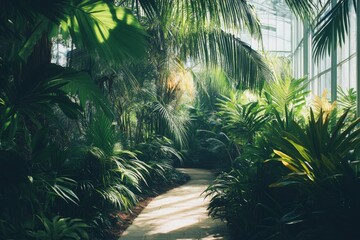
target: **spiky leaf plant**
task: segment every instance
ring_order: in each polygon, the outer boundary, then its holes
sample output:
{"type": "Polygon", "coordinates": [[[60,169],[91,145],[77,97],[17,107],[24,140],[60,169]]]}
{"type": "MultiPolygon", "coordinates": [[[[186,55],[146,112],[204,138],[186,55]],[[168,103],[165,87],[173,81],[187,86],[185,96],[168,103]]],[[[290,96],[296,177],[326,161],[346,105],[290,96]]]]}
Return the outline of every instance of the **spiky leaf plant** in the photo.
{"type": "Polygon", "coordinates": [[[346,126],[345,121],[347,112],[340,117],[335,126],[331,128],[329,118],[321,113],[316,119],[312,111],[309,122],[304,129],[298,126],[298,136],[284,132],[284,137],[279,139],[273,139],[279,147],[274,151],[278,157],[273,160],[281,162],[291,172],[271,186],[292,188],[298,192],[298,198],[291,211],[287,212],[281,219],[282,223],[296,229],[296,239],[307,239],[310,234],[320,239],[337,239],[341,237],[348,239],[356,235],[356,227],[359,223],[357,216],[360,210],[360,194],[358,190],[360,184],[357,159],[360,151],[360,129],[356,128],[360,121],[360,118],[346,126]],[[316,221],[320,225],[313,225],[316,221]]]}

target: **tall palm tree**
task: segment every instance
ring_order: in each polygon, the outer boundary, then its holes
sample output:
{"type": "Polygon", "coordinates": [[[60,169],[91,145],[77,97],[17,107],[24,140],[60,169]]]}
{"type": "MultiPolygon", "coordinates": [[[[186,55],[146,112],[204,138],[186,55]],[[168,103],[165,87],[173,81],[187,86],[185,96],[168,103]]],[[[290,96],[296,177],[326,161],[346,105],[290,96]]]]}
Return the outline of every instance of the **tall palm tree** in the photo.
{"type": "Polygon", "coordinates": [[[139,77],[138,82],[153,81],[150,88],[146,90],[148,100],[153,104],[138,104],[142,108],[138,112],[134,107],[130,111],[136,112],[138,127],[144,129],[145,125],[154,134],[165,135],[172,138],[181,146],[186,145],[186,140],[188,120],[186,116],[187,106],[179,101],[178,96],[179,87],[169,88],[172,76],[179,70],[187,71],[185,66],[201,64],[202,67],[222,66],[232,80],[242,87],[258,87],[264,79],[269,78],[271,74],[262,56],[239,38],[234,35],[246,30],[259,41],[261,37],[260,24],[252,7],[245,1],[191,0],[178,0],[174,1],[164,0],[137,0],[135,1],[118,1],[119,5],[130,8],[146,30],[148,35],[149,47],[147,57],[140,65],[149,65],[155,75],[148,77],[149,74],[136,74],[136,69],[122,65],[121,67],[139,77]],[[144,112],[150,112],[146,119],[142,117],[144,112]]]}
{"type": "Polygon", "coordinates": [[[240,32],[247,31],[256,39],[261,40],[261,34],[260,24],[253,7],[244,0],[231,1],[229,0],[222,1],[216,0],[178,0],[174,1],[164,0],[158,0],[150,1],[139,0],[135,1],[123,1],[134,10],[139,19],[143,19],[143,23],[152,37],[151,41],[156,48],[164,55],[171,56],[176,56],[184,62],[200,63],[204,66],[208,66],[221,65],[233,80],[237,81],[239,86],[246,87],[254,87],[260,84],[262,80],[269,78],[270,72],[266,65],[262,56],[257,52],[252,49],[250,45],[242,41],[239,37],[240,32]]]}

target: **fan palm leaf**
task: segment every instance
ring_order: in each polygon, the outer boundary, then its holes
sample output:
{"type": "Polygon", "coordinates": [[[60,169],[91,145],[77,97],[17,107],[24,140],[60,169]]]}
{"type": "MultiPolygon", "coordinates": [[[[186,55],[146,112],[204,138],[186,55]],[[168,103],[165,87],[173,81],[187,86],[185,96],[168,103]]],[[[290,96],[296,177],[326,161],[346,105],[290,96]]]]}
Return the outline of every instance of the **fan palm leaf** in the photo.
{"type": "Polygon", "coordinates": [[[6,5],[8,11],[4,13],[5,17],[0,18],[1,25],[5,27],[0,29],[0,38],[9,44],[17,46],[11,40],[21,41],[18,53],[25,61],[42,35],[58,34],[58,25],[61,24],[62,34],[66,40],[69,35],[78,48],[85,49],[95,56],[100,56],[110,62],[127,60],[142,57],[145,51],[146,44],[144,31],[137,20],[127,8],[117,7],[114,4],[99,0],[87,0],[77,1],[63,0],[47,1],[37,0],[30,3],[24,0],[12,1],[6,1],[1,2],[6,5]],[[10,41],[7,33],[13,33],[10,41]]]}
{"type": "Polygon", "coordinates": [[[115,7],[111,4],[106,3],[102,1],[98,1],[84,0],[74,7],[67,20],[61,23],[62,28],[66,33],[68,30],[72,38],[79,48],[84,48],[91,53],[114,61],[120,61],[127,60],[130,58],[137,58],[143,56],[145,44],[145,34],[136,18],[132,14],[129,10],[119,7],[115,7]]]}

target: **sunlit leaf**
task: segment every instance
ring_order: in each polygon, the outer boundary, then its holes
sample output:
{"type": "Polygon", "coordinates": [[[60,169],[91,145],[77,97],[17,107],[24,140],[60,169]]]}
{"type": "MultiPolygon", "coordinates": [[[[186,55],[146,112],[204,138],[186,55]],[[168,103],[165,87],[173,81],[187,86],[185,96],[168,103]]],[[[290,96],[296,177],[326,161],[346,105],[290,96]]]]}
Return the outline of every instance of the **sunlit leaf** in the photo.
{"type": "Polygon", "coordinates": [[[145,51],[145,33],[138,21],[129,10],[121,7],[116,7],[112,4],[101,1],[84,0],[73,9],[73,15],[70,15],[67,21],[62,22],[63,31],[69,31],[76,45],[80,48],[85,49],[94,55],[98,55],[103,58],[111,62],[116,61],[124,61],[130,58],[132,59],[142,57],[145,51]]]}

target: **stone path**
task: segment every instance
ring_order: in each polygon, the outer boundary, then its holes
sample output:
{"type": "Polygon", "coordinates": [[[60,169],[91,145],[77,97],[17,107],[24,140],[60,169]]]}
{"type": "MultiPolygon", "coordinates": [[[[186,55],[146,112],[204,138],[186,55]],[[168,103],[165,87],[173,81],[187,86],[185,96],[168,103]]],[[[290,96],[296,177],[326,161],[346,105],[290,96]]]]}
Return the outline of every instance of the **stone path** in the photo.
{"type": "Polygon", "coordinates": [[[225,224],[218,220],[213,220],[207,216],[207,207],[209,199],[204,199],[204,195],[201,195],[214,178],[210,171],[197,169],[178,169],[190,175],[191,180],[183,185],[155,198],[142,212],[134,221],[132,225],[122,234],[121,240],[190,240],[194,239],[213,240],[229,240],[227,229],[225,224]]]}

